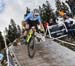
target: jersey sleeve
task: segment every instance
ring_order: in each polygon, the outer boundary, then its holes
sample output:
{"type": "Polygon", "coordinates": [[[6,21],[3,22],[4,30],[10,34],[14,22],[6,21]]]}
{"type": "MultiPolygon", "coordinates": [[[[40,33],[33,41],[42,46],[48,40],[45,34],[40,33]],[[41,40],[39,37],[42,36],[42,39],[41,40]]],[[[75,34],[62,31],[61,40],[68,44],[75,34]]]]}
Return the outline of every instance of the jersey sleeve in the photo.
{"type": "Polygon", "coordinates": [[[25,21],[26,21],[30,18],[32,14],[30,12],[25,18],[24,16],[25,21]]]}
{"type": "Polygon", "coordinates": [[[38,16],[38,21],[40,24],[42,20],[40,16],[38,16]]]}

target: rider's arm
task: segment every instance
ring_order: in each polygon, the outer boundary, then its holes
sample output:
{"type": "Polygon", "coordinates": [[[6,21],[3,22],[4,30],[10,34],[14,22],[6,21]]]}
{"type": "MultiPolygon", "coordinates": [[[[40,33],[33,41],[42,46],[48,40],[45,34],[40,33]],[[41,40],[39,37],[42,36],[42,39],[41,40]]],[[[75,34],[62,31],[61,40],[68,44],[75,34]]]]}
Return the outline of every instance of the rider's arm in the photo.
{"type": "Polygon", "coordinates": [[[41,21],[42,21],[40,16],[38,16],[38,21],[41,25],[41,21]]]}
{"type": "Polygon", "coordinates": [[[38,21],[41,27],[43,27],[42,22],[42,20],[40,16],[38,16],[38,21]]]}
{"type": "Polygon", "coordinates": [[[24,16],[25,21],[26,21],[30,18],[32,14],[30,12],[25,18],[24,16]]]}
{"type": "Polygon", "coordinates": [[[44,31],[44,26],[43,28],[42,20],[40,16],[38,16],[38,21],[40,25],[41,29],[41,31],[44,31]]]}

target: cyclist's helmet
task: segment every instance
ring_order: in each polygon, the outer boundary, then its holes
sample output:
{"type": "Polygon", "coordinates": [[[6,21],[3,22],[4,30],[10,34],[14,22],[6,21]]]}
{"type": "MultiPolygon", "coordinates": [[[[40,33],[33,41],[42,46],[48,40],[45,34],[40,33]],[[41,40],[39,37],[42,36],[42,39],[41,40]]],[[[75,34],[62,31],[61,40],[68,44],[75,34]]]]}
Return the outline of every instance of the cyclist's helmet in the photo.
{"type": "Polygon", "coordinates": [[[37,16],[39,15],[39,10],[38,9],[34,9],[33,12],[34,15],[37,16]]]}

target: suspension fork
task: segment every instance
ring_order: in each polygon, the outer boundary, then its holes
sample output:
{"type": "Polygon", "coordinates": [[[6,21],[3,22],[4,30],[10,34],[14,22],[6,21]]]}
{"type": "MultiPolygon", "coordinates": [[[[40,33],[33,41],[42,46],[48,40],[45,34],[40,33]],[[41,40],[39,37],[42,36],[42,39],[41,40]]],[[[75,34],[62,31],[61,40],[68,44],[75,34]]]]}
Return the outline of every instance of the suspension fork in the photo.
{"type": "Polygon", "coordinates": [[[32,38],[33,34],[34,33],[32,29],[31,30],[30,29],[26,39],[26,41],[28,44],[31,38],[32,38]]]}

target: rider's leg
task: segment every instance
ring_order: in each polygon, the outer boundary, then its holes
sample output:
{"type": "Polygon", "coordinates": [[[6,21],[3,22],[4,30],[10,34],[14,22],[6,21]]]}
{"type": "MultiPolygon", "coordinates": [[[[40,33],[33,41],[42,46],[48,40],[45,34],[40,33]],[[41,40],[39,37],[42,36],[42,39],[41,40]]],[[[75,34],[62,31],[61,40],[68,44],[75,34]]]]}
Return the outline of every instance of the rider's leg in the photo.
{"type": "Polygon", "coordinates": [[[24,31],[21,36],[22,40],[21,41],[24,45],[26,43],[26,39],[29,29],[29,24],[26,24],[25,30],[24,31]]]}
{"type": "Polygon", "coordinates": [[[23,34],[24,36],[25,37],[26,37],[29,29],[29,24],[26,24],[26,28],[23,34]]]}

